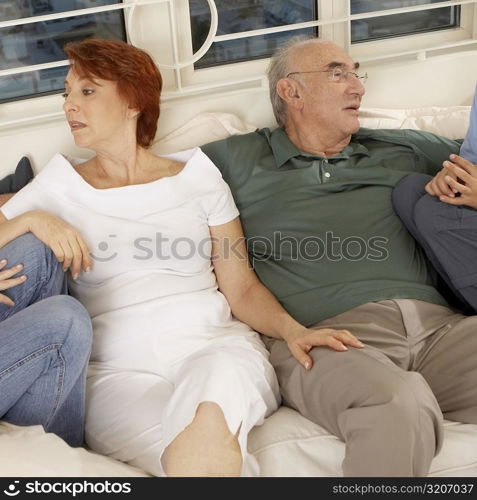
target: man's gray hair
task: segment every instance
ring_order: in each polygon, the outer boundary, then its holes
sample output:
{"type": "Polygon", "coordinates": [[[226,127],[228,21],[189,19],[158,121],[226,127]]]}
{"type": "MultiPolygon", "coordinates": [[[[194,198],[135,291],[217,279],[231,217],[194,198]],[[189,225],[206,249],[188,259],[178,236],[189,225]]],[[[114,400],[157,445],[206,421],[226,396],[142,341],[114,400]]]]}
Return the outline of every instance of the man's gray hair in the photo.
{"type": "Polygon", "coordinates": [[[286,110],[286,104],[278,94],[276,89],[278,81],[286,76],[291,71],[290,62],[290,56],[296,46],[308,41],[316,40],[316,38],[308,36],[295,36],[290,39],[281,46],[272,56],[267,70],[267,74],[269,82],[269,90],[272,107],[276,120],[279,126],[285,126],[286,110]]]}

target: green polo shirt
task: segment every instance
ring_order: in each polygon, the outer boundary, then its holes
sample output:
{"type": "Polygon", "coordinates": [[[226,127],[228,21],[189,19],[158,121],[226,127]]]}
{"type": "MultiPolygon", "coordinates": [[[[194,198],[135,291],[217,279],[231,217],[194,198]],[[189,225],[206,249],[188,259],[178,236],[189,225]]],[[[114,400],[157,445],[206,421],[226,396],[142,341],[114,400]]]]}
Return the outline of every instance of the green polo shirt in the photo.
{"type": "Polygon", "coordinates": [[[272,130],[266,129],[208,144],[201,147],[221,171],[232,192],[239,211],[247,240],[250,260],[260,279],[272,292],[293,317],[303,324],[310,325],[370,301],[398,298],[413,298],[446,306],[446,300],[435,290],[436,276],[424,255],[393,210],[391,199],[392,189],[402,177],[414,171],[434,175],[451,153],[458,153],[460,143],[425,132],[410,130],[381,130],[361,129],[341,153],[328,158],[303,152],[292,144],[283,129],[272,130]]]}

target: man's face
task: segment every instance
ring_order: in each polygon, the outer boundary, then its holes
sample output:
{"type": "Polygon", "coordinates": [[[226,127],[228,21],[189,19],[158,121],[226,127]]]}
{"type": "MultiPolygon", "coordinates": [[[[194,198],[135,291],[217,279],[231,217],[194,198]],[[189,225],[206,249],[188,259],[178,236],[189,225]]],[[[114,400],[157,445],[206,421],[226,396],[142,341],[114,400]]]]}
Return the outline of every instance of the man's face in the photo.
{"type": "Polygon", "coordinates": [[[302,73],[298,75],[303,97],[303,111],[307,123],[320,130],[324,130],[344,137],[353,134],[359,129],[358,112],[365,90],[360,80],[352,73],[346,74],[347,71],[357,72],[357,65],[342,48],[330,43],[309,43],[298,49],[292,58],[292,71],[303,72],[312,71],[312,73],[302,73]],[[334,68],[341,70],[342,74],[341,80],[332,80],[334,68]]]}

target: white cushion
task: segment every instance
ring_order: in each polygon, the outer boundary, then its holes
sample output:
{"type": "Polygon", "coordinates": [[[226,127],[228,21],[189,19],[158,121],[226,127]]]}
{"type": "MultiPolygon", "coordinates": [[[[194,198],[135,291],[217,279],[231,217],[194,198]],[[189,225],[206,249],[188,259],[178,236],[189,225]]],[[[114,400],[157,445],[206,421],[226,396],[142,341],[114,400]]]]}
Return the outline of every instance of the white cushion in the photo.
{"type": "Polygon", "coordinates": [[[198,146],[234,135],[249,133],[254,131],[257,127],[241,120],[236,115],[228,113],[200,113],[191,120],[166,136],[161,138],[156,138],[151,147],[150,150],[156,154],[168,154],[198,146]]]}
{"type": "MultiPolygon", "coordinates": [[[[310,477],[342,477],[341,465],[345,451],[345,444],[336,437],[330,434],[320,426],[303,417],[291,409],[283,407],[269,417],[262,426],[254,428],[250,433],[249,451],[254,454],[259,462],[262,476],[275,477],[293,476],[310,477]]],[[[477,476],[477,425],[445,421],[445,434],[444,444],[440,452],[434,459],[431,465],[429,476],[441,477],[458,476],[477,476]]]]}
{"type": "MultiPolygon", "coordinates": [[[[403,109],[361,108],[360,113],[360,122],[362,127],[372,128],[419,129],[445,136],[454,139],[460,139],[465,137],[469,122],[470,106],[452,106],[450,107],[428,107],[403,109]]],[[[251,124],[230,113],[213,113],[209,112],[199,114],[191,120],[166,136],[156,138],[150,150],[157,154],[166,154],[198,146],[234,135],[248,133],[253,131],[260,127],[258,124],[251,124]]]]}
{"type": "Polygon", "coordinates": [[[373,128],[420,129],[447,137],[453,139],[464,139],[469,124],[470,106],[454,106],[450,107],[431,107],[400,109],[361,108],[360,113],[360,123],[362,127],[373,128]]]}
{"type": "MultiPolygon", "coordinates": [[[[313,423],[289,408],[281,407],[260,426],[253,429],[249,438],[249,451],[254,454],[260,465],[261,475],[267,477],[342,477],[341,466],[345,449],[344,443],[318,425],[313,423]]],[[[72,448],[54,434],[44,432],[42,426],[19,427],[0,421],[0,476],[13,477],[144,477],[148,474],[134,467],[89,451],[83,448],[72,448]]],[[[440,477],[477,476],[477,425],[465,424],[446,421],[445,426],[445,438],[442,450],[432,463],[429,476],[440,477]]]]}
{"type": "Polygon", "coordinates": [[[92,452],[80,447],[74,448],[69,446],[57,436],[51,433],[45,433],[41,425],[22,427],[0,421],[0,476],[5,477],[68,477],[134,477],[149,476],[144,472],[131,466],[92,452]]]}

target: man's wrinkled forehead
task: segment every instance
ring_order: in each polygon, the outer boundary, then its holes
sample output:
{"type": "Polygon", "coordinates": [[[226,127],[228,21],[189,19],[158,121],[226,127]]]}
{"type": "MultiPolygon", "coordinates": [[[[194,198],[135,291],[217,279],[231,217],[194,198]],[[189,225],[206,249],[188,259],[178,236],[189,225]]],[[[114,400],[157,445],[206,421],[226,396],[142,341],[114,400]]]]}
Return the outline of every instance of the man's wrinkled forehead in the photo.
{"type": "Polygon", "coordinates": [[[300,70],[305,71],[319,68],[322,69],[331,69],[339,67],[345,69],[357,69],[359,66],[342,48],[332,43],[321,41],[316,41],[305,44],[301,47],[298,47],[294,58],[296,64],[301,65],[300,70]]]}

